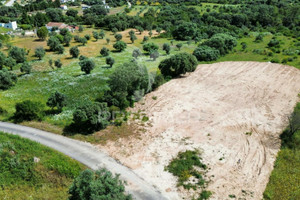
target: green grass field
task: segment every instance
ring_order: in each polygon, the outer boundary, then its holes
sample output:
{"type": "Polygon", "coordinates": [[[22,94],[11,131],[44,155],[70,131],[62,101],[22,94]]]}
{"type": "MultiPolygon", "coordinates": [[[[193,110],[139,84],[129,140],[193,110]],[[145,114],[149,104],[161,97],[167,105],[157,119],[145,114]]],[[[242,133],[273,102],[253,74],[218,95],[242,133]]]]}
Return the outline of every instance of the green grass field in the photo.
{"type": "MultiPolygon", "coordinates": [[[[299,188],[300,182],[300,131],[297,131],[292,141],[289,142],[293,144],[292,147],[283,143],[281,150],[278,154],[277,159],[274,166],[274,170],[272,172],[270,177],[269,182],[264,193],[264,198],[268,200],[293,200],[300,199],[300,186],[299,188]]],[[[300,112],[300,102],[295,109],[298,112],[300,112]]]]}
{"type": "Polygon", "coordinates": [[[0,195],[1,199],[21,200],[26,199],[59,199],[63,200],[68,198],[68,189],[73,180],[85,167],[81,164],[58,152],[34,142],[20,137],[0,132],[0,186],[0,195]],[[39,158],[40,162],[34,162],[34,157],[39,158]]]}

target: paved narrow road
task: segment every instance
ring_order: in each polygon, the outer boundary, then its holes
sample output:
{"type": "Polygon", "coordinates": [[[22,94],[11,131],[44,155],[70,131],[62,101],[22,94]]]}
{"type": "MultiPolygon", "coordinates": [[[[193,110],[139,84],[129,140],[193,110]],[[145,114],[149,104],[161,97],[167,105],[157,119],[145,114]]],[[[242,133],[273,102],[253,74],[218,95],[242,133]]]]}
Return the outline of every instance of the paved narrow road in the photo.
{"type": "Polygon", "coordinates": [[[120,174],[120,178],[127,182],[126,190],[136,199],[149,200],[162,200],[166,198],[161,195],[161,193],[128,168],[122,165],[106,154],[102,152],[95,147],[89,143],[79,141],[55,134],[24,126],[4,122],[0,122],[0,130],[7,133],[11,133],[40,143],[61,152],[66,155],[71,157],[76,160],[95,170],[99,168],[104,167],[111,171],[111,172],[120,174]]]}

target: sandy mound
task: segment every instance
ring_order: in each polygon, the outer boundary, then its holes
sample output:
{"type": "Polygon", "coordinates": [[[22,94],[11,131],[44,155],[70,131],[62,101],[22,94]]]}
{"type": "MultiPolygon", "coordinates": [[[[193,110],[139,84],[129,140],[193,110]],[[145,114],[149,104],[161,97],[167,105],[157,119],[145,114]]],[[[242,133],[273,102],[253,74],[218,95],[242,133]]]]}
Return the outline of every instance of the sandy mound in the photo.
{"type": "Polygon", "coordinates": [[[182,78],[172,80],[146,96],[143,102],[136,105],[134,111],[142,110],[151,119],[145,127],[146,131],[140,136],[109,143],[101,148],[106,150],[111,155],[133,169],[137,173],[146,180],[157,187],[165,195],[170,199],[181,199],[190,195],[176,188],[176,178],[163,169],[177,153],[186,149],[202,148],[204,161],[211,168],[208,173],[209,185],[208,189],[214,192],[213,199],[229,199],[228,195],[234,195],[238,198],[255,199],[261,199],[275,160],[280,144],[279,135],[287,122],[287,117],[292,111],[297,101],[300,90],[300,71],[292,67],[269,63],[247,62],[225,62],[207,65],[199,65],[196,71],[182,78]]]}

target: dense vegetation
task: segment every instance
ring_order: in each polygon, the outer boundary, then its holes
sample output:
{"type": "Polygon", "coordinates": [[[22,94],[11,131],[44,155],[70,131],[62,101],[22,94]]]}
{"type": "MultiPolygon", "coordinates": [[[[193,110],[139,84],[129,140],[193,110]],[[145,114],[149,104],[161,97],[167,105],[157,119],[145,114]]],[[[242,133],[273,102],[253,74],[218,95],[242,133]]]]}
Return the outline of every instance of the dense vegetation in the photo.
{"type": "Polygon", "coordinates": [[[41,145],[35,142],[12,135],[7,134],[0,132],[0,186],[1,184],[0,196],[5,199],[31,199],[29,198],[38,199],[68,199],[68,189],[73,179],[74,178],[79,175],[80,171],[84,168],[81,164],[51,149],[41,145]]]}
{"type": "Polygon", "coordinates": [[[300,191],[299,187],[300,177],[300,103],[298,103],[293,113],[289,119],[289,125],[286,130],[282,133],[281,137],[282,141],[282,146],[280,151],[278,155],[268,184],[265,192],[264,193],[264,198],[268,200],[293,199],[300,199],[300,191]]]}

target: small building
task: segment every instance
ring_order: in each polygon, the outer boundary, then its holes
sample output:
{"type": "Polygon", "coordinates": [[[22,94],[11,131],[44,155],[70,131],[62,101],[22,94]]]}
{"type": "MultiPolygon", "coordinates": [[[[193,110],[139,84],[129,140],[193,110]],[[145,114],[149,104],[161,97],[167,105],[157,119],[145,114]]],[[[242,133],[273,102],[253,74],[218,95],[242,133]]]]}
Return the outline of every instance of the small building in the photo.
{"type": "Polygon", "coordinates": [[[60,0],[61,3],[74,2],[76,1],[74,0],[60,0]]]}
{"type": "Polygon", "coordinates": [[[15,30],[19,27],[17,27],[17,22],[15,21],[7,23],[0,23],[0,27],[8,28],[9,29],[15,30]]]}
{"type": "Polygon", "coordinates": [[[62,5],[59,7],[63,10],[67,10],[68,9],[66,5],[62,5]]]}
{"type": "Polygon", "coordinates": [[[91,6],[84,4],[81,5],[82,10],[86,10],[85,9],[91,8],[91,6]]]}
{"type": "Polygon", "coordinates": [[[73,31],[80,29],[76,26],[71,26],[64,23],[54,22],[48,22],[50,23],[46,24],[46,28],[51,32],[55,26],[58,29],[57,32],[60,32],[58,31],[64,28],[66,28],[71,32],[75,32],[73,31]]]}

